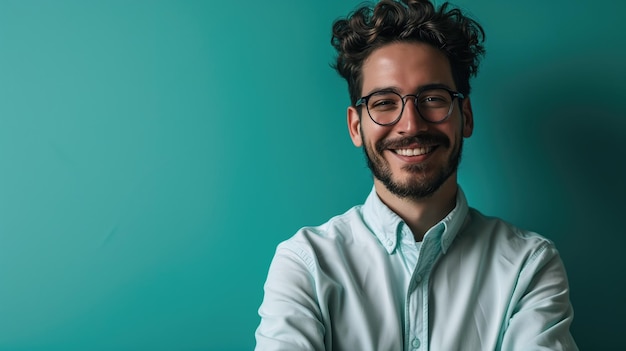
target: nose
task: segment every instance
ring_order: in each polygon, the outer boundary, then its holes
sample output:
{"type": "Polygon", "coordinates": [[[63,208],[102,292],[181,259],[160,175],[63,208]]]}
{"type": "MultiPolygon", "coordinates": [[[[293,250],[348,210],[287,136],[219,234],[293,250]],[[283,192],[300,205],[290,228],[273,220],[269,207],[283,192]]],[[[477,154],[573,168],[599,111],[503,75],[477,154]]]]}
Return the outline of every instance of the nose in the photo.
{"type": "Polygon", "coordinates": [[[400,118],[396,125],[397,130],[401,134],[408,134],[410,135],[417,134],[417,132],[426,130],[428,124],[419,114],[416,104],[416,100],[415,96],[409,96],[411,95],[405,97],[404,109],[400,118]]]}

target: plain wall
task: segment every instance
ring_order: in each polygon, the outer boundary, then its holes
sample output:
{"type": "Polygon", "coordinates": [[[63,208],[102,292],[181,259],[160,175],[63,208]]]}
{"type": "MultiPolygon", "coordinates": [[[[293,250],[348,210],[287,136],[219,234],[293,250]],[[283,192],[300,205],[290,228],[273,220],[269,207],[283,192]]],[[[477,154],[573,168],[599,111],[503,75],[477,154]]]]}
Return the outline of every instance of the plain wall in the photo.
{"type": "MultiPolygon", "coordinates": [[[[371,179],[361,151],[350,144],[344,111],[349,103],[346,85],[329,66],[335,56],[329,43],[331,22],[355,8],[359,1],[213,1],[137,0],[85,1],[1,0],[0,5],[0,350],[252,350],[265,276],[276,245],[304,225],[317,225],[363,201],[371,188],[371,179]]],[[[459,180],[472,206],[542,234],[557,243],[569,274],[575,311],[574,336],[581,349],[606,350],[617,344],[624,325],[624,232],[626,93],[626,26],[622,17],[626,6],[622,1],[512,1],[468,0],[457,1],[485,26],[487,54],[471,95],[475,118],[475,134],[466,142],[459,180]]]]}

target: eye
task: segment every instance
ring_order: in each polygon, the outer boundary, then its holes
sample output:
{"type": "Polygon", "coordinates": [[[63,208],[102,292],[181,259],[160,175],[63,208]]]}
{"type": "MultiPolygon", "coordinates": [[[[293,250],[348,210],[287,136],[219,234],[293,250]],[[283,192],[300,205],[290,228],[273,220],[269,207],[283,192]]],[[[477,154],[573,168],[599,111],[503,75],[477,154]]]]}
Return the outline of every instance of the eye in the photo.
{"type": "Polygon", "coordinates": [[[449,93],[445,90],[436,89],[438,90],[426,91],[422,92],[419,97],[419,102],[420,106],[427,108],[448,108],[451,101],[449,93]]]}
{"type": "Polygon", "coordinates": [[[370,97],[368,106],[370,110],[383,111],[394,110],[398,108],[401,104],[400,98],[398,95],[391,93],[377,93],[370,97]]]}
{"type": "Polygon", "coordinates": [[[382,99],[374,101],[371,104],[372,107],[380,107],[390,105],[395,105],[396,103],[394,100],[390,99],[382,99]]]}

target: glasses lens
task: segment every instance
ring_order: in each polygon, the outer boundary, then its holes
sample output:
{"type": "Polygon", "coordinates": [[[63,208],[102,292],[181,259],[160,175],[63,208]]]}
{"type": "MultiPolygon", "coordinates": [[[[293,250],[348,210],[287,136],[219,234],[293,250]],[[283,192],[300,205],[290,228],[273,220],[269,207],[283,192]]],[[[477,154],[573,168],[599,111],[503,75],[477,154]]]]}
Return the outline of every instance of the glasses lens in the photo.
{"type": "Polygon", "coordinates": [[[385,125],[394,123],[400,116],[402,112],[403,104],[402,97],[394,92],[385,92],[383,91],[375,93],[369,97],[367,106],[369,114],[376,123],[385,125]]]}
{"type": "Polygon", "coordinates": [[[450,93],[450,92],[444,89],[429,89],[421,92],[418,96],[416,103],[417,108],[422,118],[430,122],[440,122],[446,119],[451,114],[453,98],[450,93]]]}

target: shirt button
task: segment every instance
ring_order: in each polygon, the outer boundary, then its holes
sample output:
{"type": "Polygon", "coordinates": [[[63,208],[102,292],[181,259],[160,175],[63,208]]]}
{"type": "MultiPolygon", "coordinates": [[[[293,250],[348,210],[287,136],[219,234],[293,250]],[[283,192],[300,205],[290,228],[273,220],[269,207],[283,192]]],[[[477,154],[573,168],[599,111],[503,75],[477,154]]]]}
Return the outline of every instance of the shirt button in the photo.
{"type": "Polygon", "coordinates": [[[411,344],[414,349],[416,349],[420,347],[421,343],[419,339],[417,338],[415,338],[413,339],[411,344]]]}
{"type": "Polygon", "coordinates": [[[387,247],[391,247],[393,243],[390,239],[388,239],[385,244],[386,244],[387,247]]]}
{"type": "Polygon", "coordinates": [[[422,279],[422,275],[418,274],[417,274],[415,278],[416,282],[420,282],[422,279]]]}

